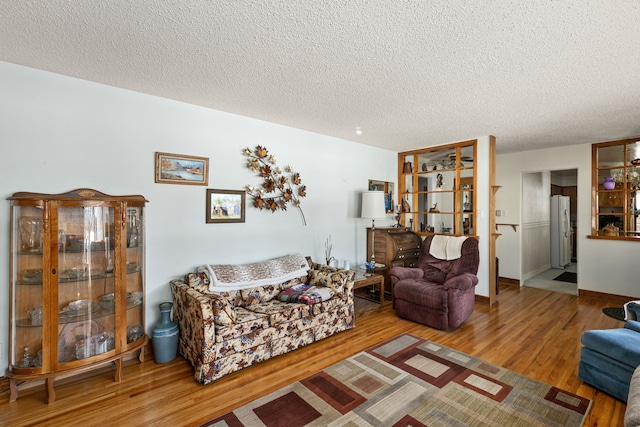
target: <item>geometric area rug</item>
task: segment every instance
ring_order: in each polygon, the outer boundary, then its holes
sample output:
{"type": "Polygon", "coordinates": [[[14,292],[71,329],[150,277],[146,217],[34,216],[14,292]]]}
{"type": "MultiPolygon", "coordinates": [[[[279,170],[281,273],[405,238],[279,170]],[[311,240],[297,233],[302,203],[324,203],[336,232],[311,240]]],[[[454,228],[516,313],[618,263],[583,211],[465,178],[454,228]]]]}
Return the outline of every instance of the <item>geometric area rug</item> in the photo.
{"type": "Polygon", "coordinates": [[[591,405],[591,401],[436,343],[407,334],[402,334],[330,366],[319,372],[258,399],[206,423],[202,426],[253,427],[354,426],[582,426],[591,405]]]}

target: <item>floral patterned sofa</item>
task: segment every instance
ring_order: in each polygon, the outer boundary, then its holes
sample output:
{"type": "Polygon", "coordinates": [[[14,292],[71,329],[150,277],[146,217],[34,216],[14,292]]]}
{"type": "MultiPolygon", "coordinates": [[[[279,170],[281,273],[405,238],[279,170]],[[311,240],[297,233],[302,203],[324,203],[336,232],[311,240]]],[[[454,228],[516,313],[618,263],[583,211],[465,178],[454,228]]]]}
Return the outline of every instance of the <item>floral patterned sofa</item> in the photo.
{"type": "Polygon", "coordinates": [[[207,384],[225,375],[322,339],[355,326],[353,283],[355,272],[314,263],[309,258],[303,259],[307,268],[306,274],[277,283],[232,290],[212,286],[216,274],[204,268],[186,275],[183,280],[174,280],[170,282],[174,303],[174,320],[180,327],[179,353],[192,364],[196,381],[207,384]],[[295,298],[301,294],[296,289],[309,287],[304,285],[313,285],[318,292],[312,293],[316,298],[295,298]],[[318,298],[321,293],[325,298],[318,298]],[[297,300],[306,302],[289,302],[297,300]]]}

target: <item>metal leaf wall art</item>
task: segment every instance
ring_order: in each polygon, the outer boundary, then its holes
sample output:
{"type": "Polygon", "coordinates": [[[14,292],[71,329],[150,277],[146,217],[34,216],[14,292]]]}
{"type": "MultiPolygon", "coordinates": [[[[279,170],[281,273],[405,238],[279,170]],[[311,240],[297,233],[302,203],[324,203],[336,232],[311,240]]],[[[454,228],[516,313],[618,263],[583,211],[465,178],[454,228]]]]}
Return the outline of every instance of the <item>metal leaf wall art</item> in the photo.
{"type": "Polygon", "coordinates": [[[253,206],[261,210],[265,209],[274,212],[278,210],[286,211],[288,205],[292,205],[298,209],[302,218],[303,224],[306,225],[306,220],[303,212],[300,206],[300,198],[305,197],[307,188],[302,183],[301,178],[299,173],[294,171],[291,166],[285,166],[284,171],[278,167],[274,156],[269,154],[266,147],[258,146],[253,151],[248,148],[243,149],[243,154],[248,157],[247,167],[263,179],[262,183],[260,187],[255,188],[249,184],[246,188],[247,194],[253,198],[253,206]]]}

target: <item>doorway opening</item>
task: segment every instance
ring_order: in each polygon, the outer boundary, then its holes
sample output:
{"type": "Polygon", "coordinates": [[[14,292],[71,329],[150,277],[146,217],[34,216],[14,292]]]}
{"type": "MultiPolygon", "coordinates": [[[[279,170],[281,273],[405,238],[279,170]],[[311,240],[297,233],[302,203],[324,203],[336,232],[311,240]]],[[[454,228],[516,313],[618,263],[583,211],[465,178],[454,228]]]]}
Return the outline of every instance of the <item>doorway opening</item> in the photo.
{"type": "Polygon", "coordinates": [[[524,286],[540,288],[577,295],[578,291],[577,263],[578,255],[576,240],[577,213],[577,169],[523,173],[522,204],[522,278],[524,286]]]}

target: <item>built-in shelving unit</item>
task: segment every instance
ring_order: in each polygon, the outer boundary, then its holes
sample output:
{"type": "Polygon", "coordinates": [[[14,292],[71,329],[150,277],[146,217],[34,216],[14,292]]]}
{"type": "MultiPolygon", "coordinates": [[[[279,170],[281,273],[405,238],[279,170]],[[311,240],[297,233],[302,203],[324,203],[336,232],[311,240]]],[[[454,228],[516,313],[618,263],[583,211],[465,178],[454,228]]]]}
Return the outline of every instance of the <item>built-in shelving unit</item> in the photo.
{"type": "Polygon", "coordinates": [[[400,224],[421,235],[438,234],[447,234],[476,236],[476,208],[475,176],[476,140],[472,140],[453,144],[400,153],[398,157],[399,177],[399,209],[401,213],[400,224]]]}

